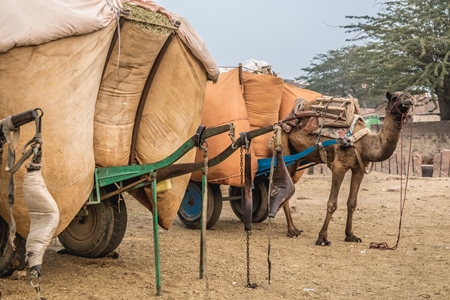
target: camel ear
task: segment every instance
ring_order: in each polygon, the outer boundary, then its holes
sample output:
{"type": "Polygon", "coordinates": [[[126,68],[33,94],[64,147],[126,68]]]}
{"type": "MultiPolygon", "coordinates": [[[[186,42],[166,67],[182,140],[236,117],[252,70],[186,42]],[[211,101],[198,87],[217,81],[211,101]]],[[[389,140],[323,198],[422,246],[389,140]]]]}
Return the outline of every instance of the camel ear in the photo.
{"type": "Polygon", "coordinates": [[[389,92],[386,92],[386,96],[388,100],[391,100],[392,96],[393,95],[389,92]]]}

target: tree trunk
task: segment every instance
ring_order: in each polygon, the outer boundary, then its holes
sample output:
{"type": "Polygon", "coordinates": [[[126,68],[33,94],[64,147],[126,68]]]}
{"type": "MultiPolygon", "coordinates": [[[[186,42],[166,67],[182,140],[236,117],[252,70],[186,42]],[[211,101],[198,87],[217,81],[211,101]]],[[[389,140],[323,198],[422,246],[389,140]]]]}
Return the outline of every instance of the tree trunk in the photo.
{"type": "Polygon", "coordinates": [[[450,120],[450,78],[449,76],[445,76],[444,80],[444,84],[443,88],[436,89],[436,94],[438,97],[440,116],[441,120],[450,120]]]}

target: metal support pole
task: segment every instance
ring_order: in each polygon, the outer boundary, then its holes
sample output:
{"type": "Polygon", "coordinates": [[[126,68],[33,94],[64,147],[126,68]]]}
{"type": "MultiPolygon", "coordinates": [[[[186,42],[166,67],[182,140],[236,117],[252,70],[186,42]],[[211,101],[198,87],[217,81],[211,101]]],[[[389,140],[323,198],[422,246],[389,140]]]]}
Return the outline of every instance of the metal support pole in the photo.
{"type": "Polygon", "coordinates": [[[204,275],[206,277],[207,254],[206,239],[207,211],[208,193],[207,188],[208,188],[207,184],[208,162],[207,152],[206,148],[203,148],[204,152],[204,165],[202,179],[202,196],[201,201],[202,201],[201,224],[201,239],[200,243],[201,245],[200,253],[200,270],[199,279],[203,279],[204,275]]]}
{"type": "Polygon", "coordinates": [[[206,234],[207,212],[207,195],[206,197],[207,190],[207,186],[206,177],[204,174],[202,177],[202,202],[201,225],[201,234],[200,265],[200,273],[199,278],[203,280],[204,273],[206,273],[206,262],[207,258],[206,253],[206,234]]]}
{"type": "Polygon", "coordinates": [[[151,174],[152,180],[152,184],[153,206],[153,223],[154,245],[155,267],[156,279],[156,283],[157,295],[160,296],[161,294],[161,285],[160,262],[159,239],[158,211],[157,206],[157,202],[156,173],[151,174]]]}

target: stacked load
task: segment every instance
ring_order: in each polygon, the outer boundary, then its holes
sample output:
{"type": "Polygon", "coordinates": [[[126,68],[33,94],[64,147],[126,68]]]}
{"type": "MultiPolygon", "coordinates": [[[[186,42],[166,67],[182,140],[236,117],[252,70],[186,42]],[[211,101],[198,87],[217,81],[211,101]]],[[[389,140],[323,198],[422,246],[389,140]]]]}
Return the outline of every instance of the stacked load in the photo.
{"type": "MultiPolygon", "coordinates": [[[[174,34],[178,30],[165,14],[161,13],[161,8],[150,10],[145,5],[137,6],[125,5],[131,12],[124,20],[121,30],[121,40],[116,40],[112,48],[112,54],[106,66],[100,87],[94,117],[94,151],[96,164],[101,167],[118,166],[135,163],[146,164],[162,160],[180,147],[183,142],[193,135],[200,124],[206,83],[208,75],[202,62],[196,58],[178,35],[174,34]]],[[[171,179],[171,188],[158,194],[158,203],[159,225],[168,230],[175,217],[184,194],[190,175],[185,175],[171,179]]],[[[150,188],[140,188],[131,192],[134,197],[148,209],[152,210],[152,194],[150,188]]],[[[181,163],[194,162],[195,151],[190,151],[177,162],[181,163]]],[[[188,27],[189,23],[183,20],[180,29],[188,27]]]]}
{"type": "MultiPolygon", "coordinates": [[[[135,163],[150,163],[168,156],[196,131],[201,119],[206,81],[217,79],[218,69],[202,41],[184,18],[168,12],[150,0],[132,1],[124,7],[120,1],[95,0],[88,2],[76,0],[67,5],[59,1],[32,2],[26,1],[7,2],[3,9],[8,17],[0,18],[0,96],[2,108],[0,118],[38,107],[44,111],[42,128],[44,148],[42,173],[47,187],[57,204],[60,212],[60,221],[55,235],[63,231],[86,202],[94,185],[94,170],[96,166],[107,167],[135,163]],[[124,14],[126,8],[131,14],[124,14]]],[[[184,193],[189,176],[172,179],[172,189],[159,195],[160,226],[167,229],[171,226],[184,193]]],[[[16,190],[13,214],[19,235],[26,238],[29,231],[29,214],[23,198],[22,188],[25,167],[16,172],[16,190]]],[[[7,191],[9,177],[3,166],[0,175],[1,193],[0,214],[9,223],[7,191]]],[[[34,133],[34,126],[22,126],[20,143],[15,147],[20,150],[34,133]]],[[[147,190],[141,189],[134,194],[143,205],[151,209],[147,190]]],[[[182,162],[194,162],[195,151],[182,158],[182,162]]]]}
{"type": "MultiPolygon", "coordinates": [[[[315,100],[323,95],[285,83],[283,79],[269,72],[242,71],[241,66],[232,70],[221,73],[217,84],[207,84],[202,122],[207,127],[219,126],[233,122],[236,126],[237,133],[272,125],[287,116],[293,107],[296,99],[301,98],[307,101],[315,100]]],[[[221,163],[208,169],[208,182],[239,187],[241,183],[240,155],[239,150],[221,163]]],[[[274,134],[270,132],[253,139],[251,143],[252,167],[252,176],[256,175],[257,169],[256,159],[272,157],[274,148],[268,146],[274,134]]],[[[214,157],[225,149],[231,142],[229,136],[221,135],[210,139],[208,145],[208,157],[214,157]]],[[[197,171],[192,174],[192,180],[201,181],[201,172],[197,171]]],[[[203,153],[197,151],[196,161],[203,161],[203,153]]],[[[299,171],[294,178],[294,182],[298,181],[303,172],[299,171]]]]}

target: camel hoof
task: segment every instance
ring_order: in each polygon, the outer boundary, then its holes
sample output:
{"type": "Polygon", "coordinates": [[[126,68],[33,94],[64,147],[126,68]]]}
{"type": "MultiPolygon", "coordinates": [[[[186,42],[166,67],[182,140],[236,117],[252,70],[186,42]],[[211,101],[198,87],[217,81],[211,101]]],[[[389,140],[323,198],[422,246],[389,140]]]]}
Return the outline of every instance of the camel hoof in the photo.
{"type": "Polygon", "coordinates": [[[297,237],[303,233],[303,230],[300,230],[295,228],[294,230],[288,230],[287,236],[290,237],[297,237]]]}
{"type": "Polygon", "coordinates": [[[345,238],[346,243],[347,242],[351,242],[360,243],[363,241],[361,239],[353,235],[351,236],[349,236],[345,238]]]}
{"type": "Polygon", "coordinates": [[[316,241],[316,245],[321,246],[331,246],[331,242],[326,239],[320,240],[322,239],[320,239],[316,241]]]}

